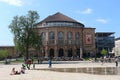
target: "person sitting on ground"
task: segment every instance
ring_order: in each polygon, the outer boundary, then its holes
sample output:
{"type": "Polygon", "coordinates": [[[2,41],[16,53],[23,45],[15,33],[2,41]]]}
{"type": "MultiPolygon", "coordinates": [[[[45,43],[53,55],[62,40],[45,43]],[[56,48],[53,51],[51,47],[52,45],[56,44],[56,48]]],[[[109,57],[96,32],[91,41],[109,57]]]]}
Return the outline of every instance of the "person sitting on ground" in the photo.
{"type": "Polygon", "coordinates": [[[22,66],[20,72],[23,74],[25,74],[25,68],[23,67],[22,66]]]}
{"type": "Polygon", "coordinates": [[[19,73],[21,72],[15,71],[15,68],[12,68],[12,70],[10,74],[11,75],[21,74],[19,73]]]}

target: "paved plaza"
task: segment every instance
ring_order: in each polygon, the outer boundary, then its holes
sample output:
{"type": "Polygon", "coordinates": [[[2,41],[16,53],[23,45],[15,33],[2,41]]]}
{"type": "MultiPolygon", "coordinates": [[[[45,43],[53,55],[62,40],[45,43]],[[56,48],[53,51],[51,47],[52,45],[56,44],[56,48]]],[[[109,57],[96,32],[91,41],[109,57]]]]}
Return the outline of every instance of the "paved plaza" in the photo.
{"type": "MultiPolygon", "coordinates": [[[[120,75],[100,75],[92,74],[80,73],[76,73],[60,72],[49,71],[39,70],[33,70],[33,65],[31,65],[31,70],[26,70],[26,73],[25,74],[15,75],[10,75],[11,70],[14,66],[16,69],[16,70],[20,70],[21,66],[21,64],[10,64],[8,65],[0,64],[0,80],[120,80],[120,75]]],[[[70,62],[58,64],[54,64],[53,63],[52,68],[75,68],[90,67],[115,67],[115,63],[106,63],[103,65],[101,65],[101,63],[85,62],[77,61],[73,61],[75,62],[70,62]]],[[[48,69],[48,64],[36,64],[35,67],[36,69],[40,69],[44,68],[48,69]]]]}

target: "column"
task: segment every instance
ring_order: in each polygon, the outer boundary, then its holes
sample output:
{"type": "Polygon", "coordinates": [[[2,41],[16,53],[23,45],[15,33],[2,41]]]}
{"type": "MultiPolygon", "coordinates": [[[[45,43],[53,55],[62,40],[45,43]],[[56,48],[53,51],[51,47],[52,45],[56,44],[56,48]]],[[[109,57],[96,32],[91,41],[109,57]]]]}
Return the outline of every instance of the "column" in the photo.
{"type": "Polygon", "coordinates": [[[48,58],[48,47],[46,45],[45,50],[45,58],[48,58]]]}
{"type": "Polygon", "coordinates": [[[49,40],[48,42],[49,35],[48,37],[49,33],[48,28],[46,28],[46,38],[45,51],[45,56],[47,59],[49,55],[48,54],[48,44],[49,40]]]}
{"type": "Polygon", "coordinates": [[[67,53],[67,48],[65,46],[64,51],[64,55],[66,58],[68,54],[67,53]]]}
{"type": "Polygon", "coordinates": [[[54,51],[55,49],[55,54],[54,54],[57,59],[58,55],[58,50],[56,46],[55,45],[54,51]]]}
{"type": "Polygon", "coordinates": [[[82,58],[83,52],[81,47],[80,50],[80,58],[82,58]]]}

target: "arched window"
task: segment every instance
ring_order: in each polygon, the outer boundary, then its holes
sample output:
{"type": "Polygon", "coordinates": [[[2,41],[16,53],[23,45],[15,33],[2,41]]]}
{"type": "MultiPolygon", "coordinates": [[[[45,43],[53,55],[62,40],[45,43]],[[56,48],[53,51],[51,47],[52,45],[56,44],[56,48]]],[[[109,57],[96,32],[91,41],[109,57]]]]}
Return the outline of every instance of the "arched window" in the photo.
{"type": "Polygon", "coordinates": [[[55,39],[55,35],[54,32],[50,32],[49,35],[49,39],[55,39]]]}
{"type": "Polygon", "coordinates": [[[55,33],[52,31],[50,32],[49,33],[49,44],[54,44],[55,37],[55,33]]]}
{"type": "Polygon", "coordinates": [[[79,32],[76,32],[75,35],[75,42],[77,45],[80,44],[80,37],[79,32]]]}
{"type": "Polygon", "coordinates": [[[46,40],[46,33],[44,32],[41,33],[42,40],[42,44],[44,44],[46,40]]]}
{"type": "Polygon", "coordinates": [[[68,44],[72,44],[72,32],[68,32],[67,36],[67,40],[68,44]]]}
{"type": "Polygon", "coordinates": [[[64,44],[64,34],[61,30],[58,34],[58,44],[64,44]]]}

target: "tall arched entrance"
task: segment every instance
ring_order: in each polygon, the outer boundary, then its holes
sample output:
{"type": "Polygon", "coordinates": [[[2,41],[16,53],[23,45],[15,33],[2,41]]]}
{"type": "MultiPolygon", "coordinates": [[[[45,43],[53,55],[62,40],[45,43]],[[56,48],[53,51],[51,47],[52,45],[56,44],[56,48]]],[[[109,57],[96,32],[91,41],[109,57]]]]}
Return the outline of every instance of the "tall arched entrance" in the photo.
{"type": "Polygon", "coordinates": [[[80,49],[78,47],[76,50],[76,56],[79,57],[80,57],[80,49]]]}
{"type": "Polygon", "coordinates": [[[71,48],[69,49],[68,50],[68,57],[72,57],[73,56],[72,53],[72,48],[71,48]]]}
{"type": "Polygon", "coordinates": [[[50,49],[49,53],[49,57],[52,57],[50,58],[54,57],[54,49],[50,49]]]}
{"type": "Polygon", "coordinates": [[[58,57],[63,57],[64,55],[64,50],[61,48],[60,47],[58,57]]]}

